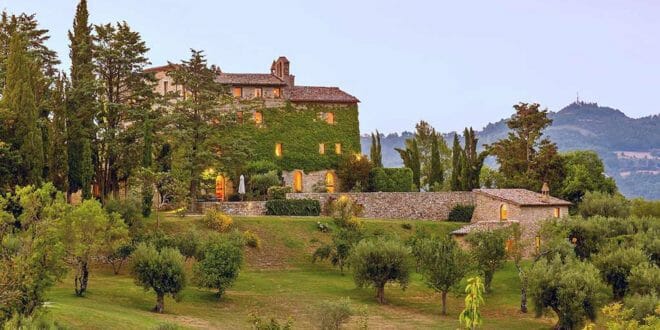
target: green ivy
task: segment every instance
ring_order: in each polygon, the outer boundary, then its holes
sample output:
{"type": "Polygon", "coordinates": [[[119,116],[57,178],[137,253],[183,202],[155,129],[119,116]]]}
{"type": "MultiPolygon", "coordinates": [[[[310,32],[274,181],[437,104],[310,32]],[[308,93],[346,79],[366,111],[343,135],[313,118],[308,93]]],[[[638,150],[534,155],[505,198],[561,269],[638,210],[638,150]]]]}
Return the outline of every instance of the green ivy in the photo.
{"type": "Polygon", "coordinates": [[[289,171],[299,169],[307,172],[328,169],[335,169],[341,156],[335,154],[335,143],[342,143],[342,153],[357,153],[361,151],[360,144],[358,113],[357,105],[305,104],[295,106],[288,102],[284,106],[274,108],[256,107],[263,115],[263,122],[260,126],[252,122],[252,111],[244,110],[243,117],[245,122],[236,128],[226,137],[230,139],[240,137],[254,153],[253,160],[266,160],[271,161],[278,165],[280,169],[289,171]],[[335,124],[328,124],[317,116],[321,112],[334,112],[335,124]],[[275,143],[283,143],[283,157],[275,157],[275,143]],[[326,143],[324,155],[319,154],[319,143],[326,143]]]}

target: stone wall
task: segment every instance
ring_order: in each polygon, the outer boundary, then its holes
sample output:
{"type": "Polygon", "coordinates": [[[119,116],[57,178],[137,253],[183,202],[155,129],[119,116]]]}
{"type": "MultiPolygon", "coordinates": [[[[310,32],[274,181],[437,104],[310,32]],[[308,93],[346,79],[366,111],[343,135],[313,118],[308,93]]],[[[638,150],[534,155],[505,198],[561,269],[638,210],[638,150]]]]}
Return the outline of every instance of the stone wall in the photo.
{"type": "Polygon", "coordinates": [[[215,209],[232,216],[261,216],[266,214],[266,201],[248,201],[246,202],[203,202],[197,203],[196,211],[200,213],[205,213],[206,210],[211,209],[215,209]]]}
{"type": "Polygon", "coordinates": [[[338,194],[316,193],[293,193],[287,194],[287,199],[312,199],[319,200],[325,213],[329,198],[337,198],[342,195],[348,196],[364,207],[364,218],[414,219],[435,220],[446,220],[450,212],[453,207],[460,204],[469,205],[474,205],[474,194],[470,192],[375,192],[371,193],[344,193],[338,194]]]}
{"type": "MultiPolygon", "coordinates": [[[[335,183],[337,186],[334,188],[338,188],[338,180],[337,177],[332,170],[316,171],[308,172],[300,171],[302,174],[302,193],[310,193],[314,192],[314,187],[316,184],[319,188],[326,189],[325,185],[326,175],[328,173],[332,173],[335,177],[335,183]]],[[[295,171],[284,171],[282,174],[284,185],[293,188],[295,171]]],[[[326,152],[334,152],[334,149],[330,150],[326,150],[326,152]]],[[[331,147],[334,148],[334,145],[331,147]]]]}

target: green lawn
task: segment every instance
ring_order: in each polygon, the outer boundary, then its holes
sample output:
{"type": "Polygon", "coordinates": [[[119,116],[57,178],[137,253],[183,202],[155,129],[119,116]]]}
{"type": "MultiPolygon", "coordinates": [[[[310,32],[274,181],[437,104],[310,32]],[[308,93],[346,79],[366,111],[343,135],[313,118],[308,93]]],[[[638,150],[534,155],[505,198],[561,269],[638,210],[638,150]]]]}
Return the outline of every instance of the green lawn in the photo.
{"type": "MultiPolygon", "coordinates": [[[[173,323],[185,328],[211,328],[234,329],[249,328],[248,315],[253,311],[266,318],[275,317],[281,320],[291,317],[294,321],[294,328],[306,329],[315,327],[315,312],[320,301],[350,297],[354,306],[367,306],[369,327],[373,329],[457,329],[457,318],[463,306],[463,297],[450,295],[448,299],[448,317],[440,316],[440,296],[425,286],[420,276],[415,274],[409,287],[404,291],[394,285],[386,288],[387,305],[376,305],[373,290],[356,288],[349,273],[342,275],[328,264],[311,264],[310,257],[315,248],[330,238],[331,234],[316,231],[316,221],[332,224],[329,218],[277,217],[235,217],[235,224],[238,229],[254,231],[262,238],[260,250],[248,249],[243,270],[234,286],[217,302],[212,291],[189,286],[185,291],[181,302],[166,299],[166,313],[161,315],[149,312],[155,303],[155,295],[135,286],[125,267],[119,275],[113,275],[109,268],[101,266],[93,269],[90,279],[88,295],[84,298],[74,297],[72,273],[49,293],[50,311],[58,323],[73,329],[152,329],[163,323],[173,323]]],[[[495,275],[492,294],[486,296],[486,305],[483,310],[485,329],[549,329],[554,322],[551,318],[534,318],[533,313],[525,314],[518,313],[519,289],[517,275],[512,265],[509,264],[495,275]]],[[[388,220],[365,220],[369,232],[394,232],[403,239],[413,234],[416,228],[424,227],[437,232],[446,232],[461,226],[455,223],[388,220]],[[401,228],[402,223],[413,223],[412,231],[401,228]]],[[[199,217],[166,217],[161,224],[163,229],[174,234],[193,226],[204,229],[199,217]]],[[[358,320],[354,317],[347,328],[355,328],[358,320]]]]}

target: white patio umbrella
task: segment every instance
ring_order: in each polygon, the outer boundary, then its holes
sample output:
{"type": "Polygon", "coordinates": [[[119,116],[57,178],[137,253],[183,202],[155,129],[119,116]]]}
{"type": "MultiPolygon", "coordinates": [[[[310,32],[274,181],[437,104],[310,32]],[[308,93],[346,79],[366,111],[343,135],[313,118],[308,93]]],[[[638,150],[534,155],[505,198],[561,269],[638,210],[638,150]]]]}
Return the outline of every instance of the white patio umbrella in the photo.
{"type": "Polygon", "coordinates": [[[243,195],[246,193],[245,184],[245,180],[244,175],[240,175],[239,185],[238,189],[238,193],[241,195],[243,195]]]}

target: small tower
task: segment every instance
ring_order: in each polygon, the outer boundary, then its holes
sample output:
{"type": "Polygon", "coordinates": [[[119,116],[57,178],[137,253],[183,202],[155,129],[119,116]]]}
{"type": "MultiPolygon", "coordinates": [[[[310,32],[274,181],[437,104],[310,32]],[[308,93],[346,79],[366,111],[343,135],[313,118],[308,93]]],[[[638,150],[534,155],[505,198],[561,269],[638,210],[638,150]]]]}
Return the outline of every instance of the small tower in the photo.
{"type": "Polygon", "coordinates": [[[548,202],[549,200],[550,195],[549,194],[550,190],[547,182],[544,182],[541,189],[541,200],[544,202],[548,202]]]}

